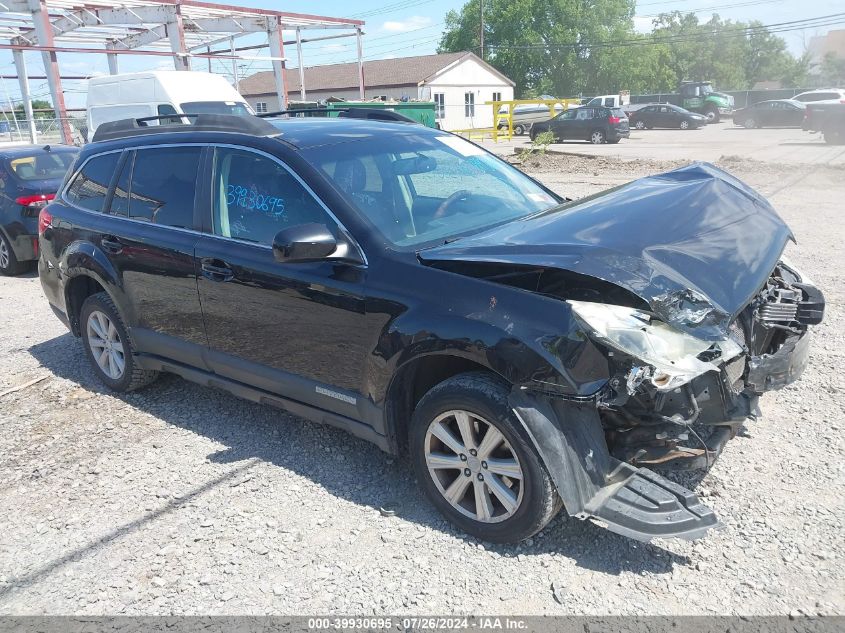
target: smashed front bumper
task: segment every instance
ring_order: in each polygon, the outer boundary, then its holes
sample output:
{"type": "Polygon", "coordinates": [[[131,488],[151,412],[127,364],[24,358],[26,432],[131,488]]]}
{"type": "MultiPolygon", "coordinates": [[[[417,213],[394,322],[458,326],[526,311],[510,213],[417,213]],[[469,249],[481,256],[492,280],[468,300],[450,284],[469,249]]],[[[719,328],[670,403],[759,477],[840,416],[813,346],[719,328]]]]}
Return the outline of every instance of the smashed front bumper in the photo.
{"type": "Polygon", "coordinates": [[[640,469],[612,457],[609,452],[597,410],[593,404],[569,401],[515,388],[510,397],[511,406],[531,437],[547,468],[569,515],[579,519],[590,519],[616,533],[641,541],[648,541],[655,537],[697,539],[719,524],[715,514],[698,500],[695,494],[647,469],[640,469]]]}

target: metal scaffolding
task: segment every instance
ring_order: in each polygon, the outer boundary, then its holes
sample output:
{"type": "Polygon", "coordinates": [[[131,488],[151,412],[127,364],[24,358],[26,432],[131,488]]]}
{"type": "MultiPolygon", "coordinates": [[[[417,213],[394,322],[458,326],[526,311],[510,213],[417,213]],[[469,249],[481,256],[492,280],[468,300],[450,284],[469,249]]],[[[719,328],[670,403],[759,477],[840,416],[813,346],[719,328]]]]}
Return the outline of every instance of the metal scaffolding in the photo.
{"type": "MultiPolygon", "coordinates": [[[[362,65],[361,35],[364,21],[217,4],[193,0],[120,0],[112,4],[66,0],[0,0],[0,40],[8,40],[8,44],[0,44],[0,50],[12,50],[32,143],[36,140],[24,51],[40,51],[56,117],[62,122],[62,137],[67,144],[72,142],[59,69],[58,53],[107,54],[110,75],[119,73],[119,57],[125,54],[172,57],[176,70],[191,70],[192,59],[241,59],[258,59],[270,61],[274,72],[276,90],[281,104],[287,106],[287,89],[284,44],[297,44],[298,66],[303,69],[301,42],[356,36],[360,69],[362,65]],[[266,35],[266,44],[235,49],[234,42],[236,38],[256,33],[266,35]],[[302,39],[301,30],[340,29],[346,33],[302,39]],[[244,56],[241,51],[269,47],[270,57],[244,56]],[[286,42],[282,36],[285,30],[295,32],[296,39],[286,42]]],[[[359,73],[359,91],[364,96],[363,73],[359,73]]],[[[303,82],[300,97],[305,98],[305,87],[303,82]]]]}

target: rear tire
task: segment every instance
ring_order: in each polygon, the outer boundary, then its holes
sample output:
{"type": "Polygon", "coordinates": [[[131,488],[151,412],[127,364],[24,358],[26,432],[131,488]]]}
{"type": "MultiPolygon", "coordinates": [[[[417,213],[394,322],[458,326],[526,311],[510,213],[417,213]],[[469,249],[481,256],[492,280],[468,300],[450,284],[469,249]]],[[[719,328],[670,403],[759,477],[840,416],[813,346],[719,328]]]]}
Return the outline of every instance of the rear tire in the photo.
{"type": "Polygon", "coordinates": [[[149,384],[157,378],[159,372],[140,369],[135,361],[135,351],[120,313],[110,297],[105,291],[90,296],[83,302],[79,320],[84,348],[94,370],[100,380],[110,389],[117,392],[126,392],[136,390],[149,384]]]}
{"type": "Polygon", "coordinates": [[[19,262],[11,245],[4,234],[0,231],[0,275],[9,276],[13,276],[21,274],[29,268],[29,262],[19,262]]]}
{"type": "Polygon", "coordinates": [[[480,371],[455,376],[435,386],[421,400],[414,411],[409,437],[411,458],[416,477],[426,496],[449,521],[464,531],[482,540],[500,543],[518,542],[532,536],[545,527],[561,508],[561,502],[543,463],[525,430],[508,403],[509,387],[495,376],[480,371]]]}
{"type": "Polygon", "coordinates": [[[593,144],[604,144],[606,141],[606,137],[605,133],[601,130],[595,130],[590,133],[589,141],[593,144]]]}
{"type": "Polygon", "coordinates": [[[753,129],[758,127],[758,125],[756,121],[753,117],[749,117],[744,120],[743,125],[745,128],[749,129],[753,129]]]}
{"type": "Polygon", "coordinates": [[[642,130],[646,128],[645,122],[641,120],[637,120],[635,124],[635,128],[638,130],[642,130]]]}

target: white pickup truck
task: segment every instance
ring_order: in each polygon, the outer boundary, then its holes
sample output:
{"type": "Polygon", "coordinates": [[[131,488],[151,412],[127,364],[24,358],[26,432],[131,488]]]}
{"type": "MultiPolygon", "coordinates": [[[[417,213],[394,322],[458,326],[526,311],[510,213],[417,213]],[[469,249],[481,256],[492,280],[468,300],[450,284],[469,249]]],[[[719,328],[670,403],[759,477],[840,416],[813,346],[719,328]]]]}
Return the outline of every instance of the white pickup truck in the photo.
{"type": "Polygon", "coordinates": [[[614,95],[603,95],[597,96],[589,100],[584,106],[603,106],[613,108],[617,108],[630,104],[630,92],[626,90],[614,95]]]}

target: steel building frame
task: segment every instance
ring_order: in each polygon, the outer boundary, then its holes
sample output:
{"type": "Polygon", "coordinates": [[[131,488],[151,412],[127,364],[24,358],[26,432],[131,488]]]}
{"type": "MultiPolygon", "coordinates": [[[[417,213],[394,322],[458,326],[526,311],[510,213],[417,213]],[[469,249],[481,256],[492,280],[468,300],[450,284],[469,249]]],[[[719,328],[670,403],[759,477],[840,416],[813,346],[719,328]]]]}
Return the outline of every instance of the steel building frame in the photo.
{"type": "MultiPolygon", "coordinates": [[[[303,71],[302,42],[353,36],[357,38],[359,87],[360,95],[364,96],[362,49],[363,21],[351,19],[216,4],[195,0],[118,0],[112,3],[65,0],[0,0],[0,40],[8,40],[0,49],[12,50],[32,143],[36,140],[26,64],[23,53],[28,50],[41,52],[54,110],[62,123],[62,135],[66,143],[72,143],[58,63],[58,52],[107,54],[110,75],[119,73],[119,55],[171,56],[176,70],[191,70],[191,59],[232,59],[237,84],[236,60],[257,58],[243,55],[234,46],[234,39],[257,32],[266,35],[268,44],[250,48],[270,47],[270,56],[259,58],[271,61],[274,73],[276,91],[282,105],[287,106],[286,75],[284,45],[296,44],[301,76],[303,71]],[[302,38],[302,30],[338,29],[347,32],[320,37],[302,38]],[[284,30],[295,31],[296,39],[287,42],[283,39],[284,30]],[[226,49],[215,49],[222,44],[226,45],[226,49]]],[[[305,87],[302,81],[301,98],[305,98],[305,87]]]]}

